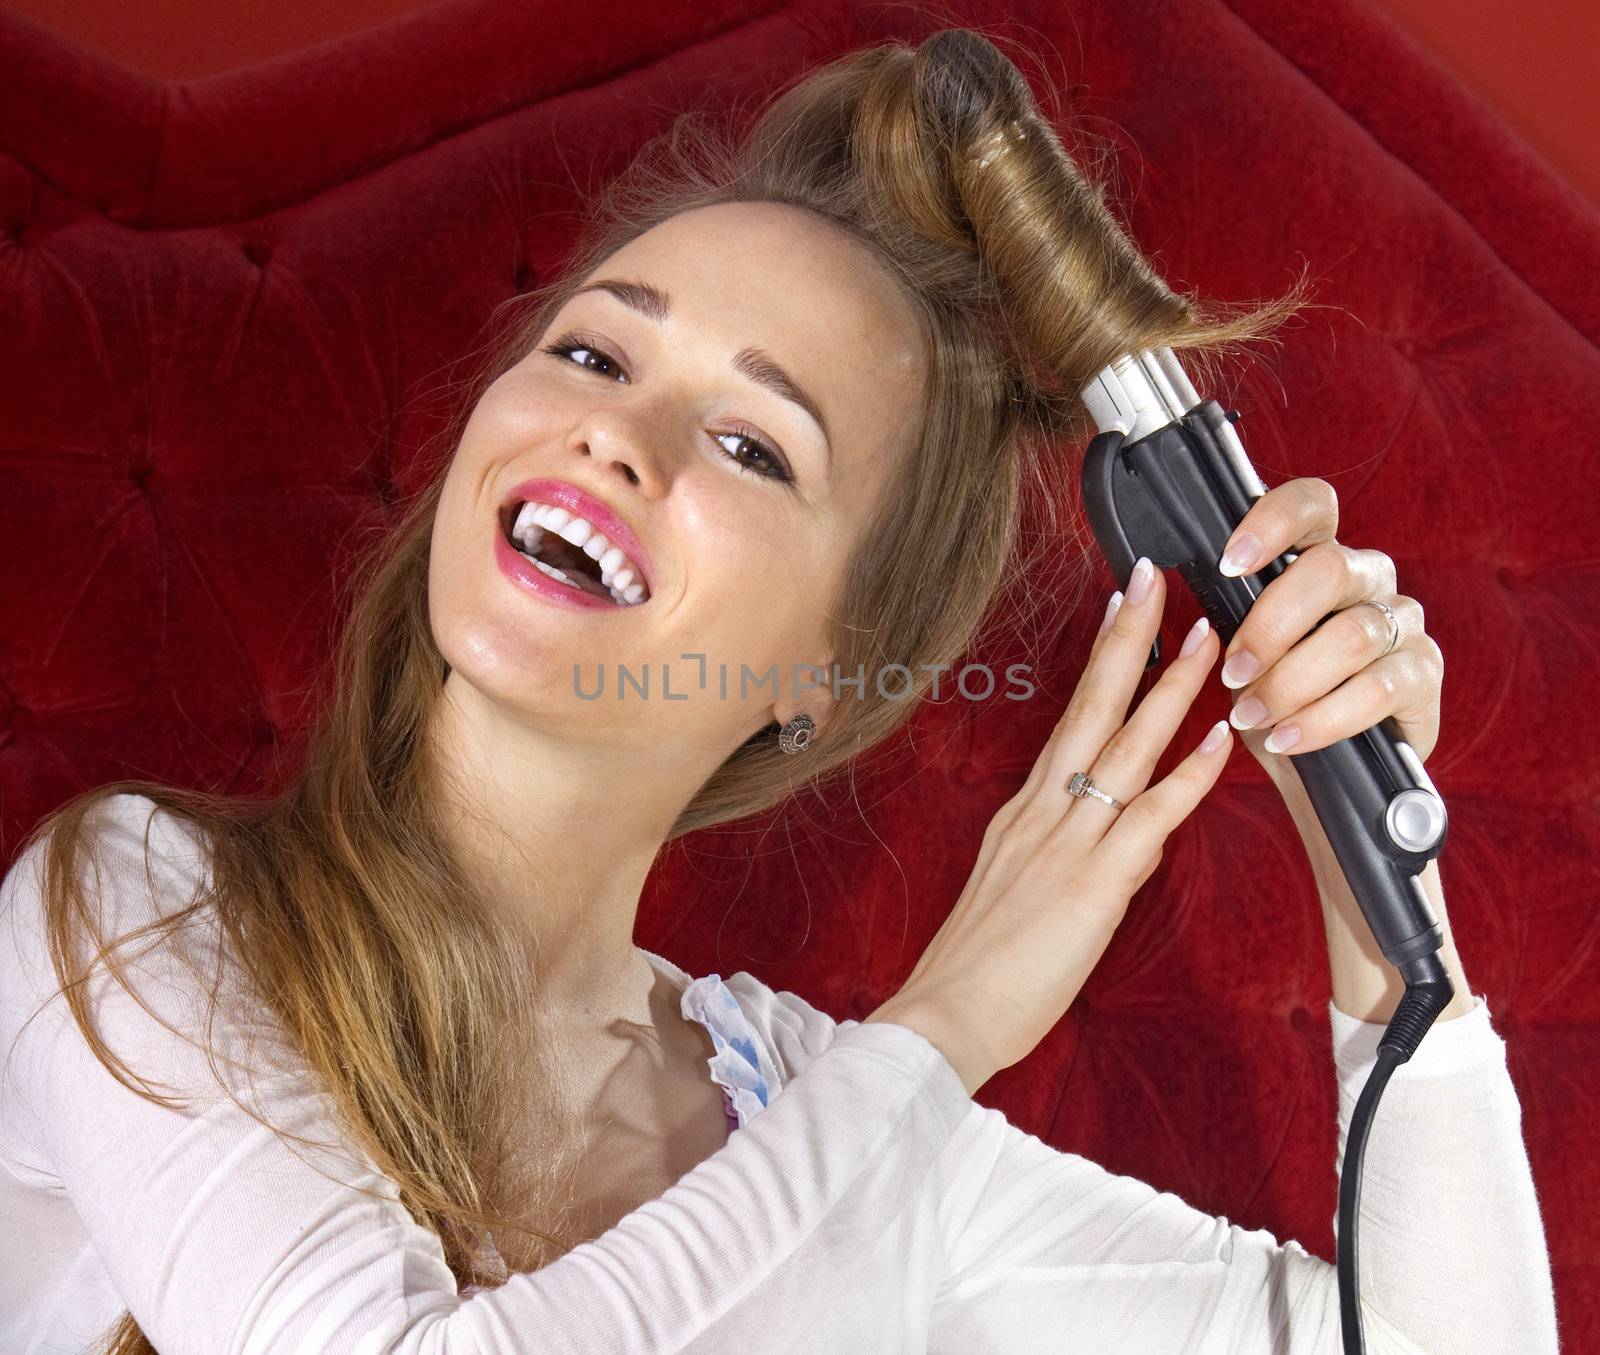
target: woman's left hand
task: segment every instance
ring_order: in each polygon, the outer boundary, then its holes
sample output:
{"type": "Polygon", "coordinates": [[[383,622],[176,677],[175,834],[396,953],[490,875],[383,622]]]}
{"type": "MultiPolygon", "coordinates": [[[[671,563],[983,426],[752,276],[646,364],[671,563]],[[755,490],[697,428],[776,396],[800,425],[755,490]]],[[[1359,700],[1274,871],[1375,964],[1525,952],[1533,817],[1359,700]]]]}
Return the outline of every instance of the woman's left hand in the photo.
{"type": "Polygon", "coordinates": [[[1252,504],[1230,538],[1224,559],[1240,544],[1249,551],[1242,568],[1223,571],[1246,576],[1290,549],[1299,556],[1263,589],[1225,651],[1221,679],[1237,691],[1229,721],[1284,794],[1304,793],[1287,755],[1315,751],[1363,731],[1391,715],[1419,759],[1426,760],[1437,742],[1443,665],[1440,647],[1425,631],[1423,608],[1414,598],[1398,594],[1394,561],[1379,550],[1350,548],[1336,541],[1339,500],[1326,480],[1302,477],[1274,487],[1252,504]],[[1367,601],[1383,601],[1394,613],[1400,630],[1391,647],[1392,626],[1383,611],[1367,601]]]}

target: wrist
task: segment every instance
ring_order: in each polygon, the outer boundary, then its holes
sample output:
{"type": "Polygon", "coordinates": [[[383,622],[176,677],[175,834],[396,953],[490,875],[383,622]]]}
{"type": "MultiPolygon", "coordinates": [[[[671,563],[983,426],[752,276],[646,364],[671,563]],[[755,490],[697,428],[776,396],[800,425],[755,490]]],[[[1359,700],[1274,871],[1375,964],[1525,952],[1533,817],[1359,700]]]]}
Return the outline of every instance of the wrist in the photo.
{"type": "MultiPolygon", "coordinates": [[[[1342,875],[1335,890],[1319,887],[1329,958],[1333,1002],[1342,1012],[1368,1022],[1388,1023],[1405,991],[1405,982],[1397,969],[1386,960],[1342,875]]],[[[1446,1020],[1469,1013],[1476,1003],[1457,953],[1439,879],[1437,859],[1429,861],[1419,876],[1443,935],[1440,956],[1455,992],[1437,1019],[1446,1020]]]]}
{"type": "Polygon", "coordinates": [[[886,1022],[903,1026],[921,1035],[943,1055],[960,1078],[969,1096],[974,1095],[976,1091],[994,1072],[976,1052],[967,1049],[965,1043],[954,1036],[949,1026],[932,1006],[905,995],[903,991],[882,1004],[864,1019],[863,1023],[886,1022]]]}

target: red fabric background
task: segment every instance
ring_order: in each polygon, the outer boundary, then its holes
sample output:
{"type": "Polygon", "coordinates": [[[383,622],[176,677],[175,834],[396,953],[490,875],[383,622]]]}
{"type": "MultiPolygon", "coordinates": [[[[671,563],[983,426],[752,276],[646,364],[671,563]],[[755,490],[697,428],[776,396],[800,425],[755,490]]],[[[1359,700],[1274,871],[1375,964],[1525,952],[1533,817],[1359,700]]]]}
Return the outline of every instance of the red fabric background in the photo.
{"type": "MultiPolygon", "coordinates": [[[[1398,21],[1465,84],[1484,97],[1595,204],[1600,205],[1600,87],[1592,60],[1573,60],[1573,54],[1600,51],[1600,11],[1591,0],[1534,0],[1512,7],[1499,0],[1369,0],[1398,21]]],[[[0,6],[33,18],[137,70],[162,79],[186,79],[231,70],[364,28],[433,2],[422,0],[233,0],[222,10],[211,0],[163,0],[159,6],[129,6],[121,0],[0,0],[0,6]]]]}
{"type": "MultiPolygon", "coordinates": [[[[1452,813],[1441,871],[1462,963],[1506,1039],[1551,1240],[1566,1348],[1600,1347],[1596,936],[1596,733],[1586,708],[1596,650],[1594,435],[1600,416],[1600,220],[1485,107],[1377,12],[1344,0],[950,5],[933,21],[904,6],[718,0],[692,7],[444,1],[346,38],[213,78],[160,84],[10,16],[0,13],[0,837],[6,863],[37,818],[76,791],[129,775],[238,791],[260,789],[297,747],[296,711],[327,659],[332,581],[408,485],[459,359],[482,343],[510,298],[555,265],[583,185],[613,171],[679,108],[739,100],[865,41],[959,22],[1030,41],[1097,132],[1116,136],[1131,228],[1173,284],[1235,301],[1278,293],[1307,257],[1326,304],[1216,398],[1245,412],[1240,431],[1267,483],[1318,474],[1340,490],[1344,540],[1391,553],[1447,658],[1442,739],[1428,766],[1452,813]]],[[[1326,960],[1311,874],[1277,793],[1241,747],[1216,791],[1176,837],[1080,1000],[1036,1052],[978,1095],[1048,1141],[1333,1259],[1334,1117],[1326,960]]],[[[1111,579],[1095,559],[1095,587],[1064,623],[1039,700],[927,708],[906,738],[864,765],[851,797],[701,836],[662,860],[646,896],[638,940],[696,973],[746,969],[843,1017],[861,1017],[897,987],[961,889],[989,816],[1019,785],[1074,683],[1111,579]]],[[[1175,742],[1184,748],[1229,706],[1214,683],[1175,742]]],[[[1172,653],[1198,608],[1178,588],[1163,634],[1172,653]]]]}

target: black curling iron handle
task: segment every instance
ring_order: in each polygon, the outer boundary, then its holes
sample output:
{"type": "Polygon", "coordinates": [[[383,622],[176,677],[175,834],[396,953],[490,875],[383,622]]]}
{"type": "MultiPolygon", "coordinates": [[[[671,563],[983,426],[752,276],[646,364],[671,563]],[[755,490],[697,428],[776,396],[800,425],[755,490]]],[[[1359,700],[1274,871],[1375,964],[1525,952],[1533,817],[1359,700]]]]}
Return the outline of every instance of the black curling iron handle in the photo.
{"type": "MultiPolygon", "coordinates": [[[[1240,579],[1221,575],[1217,565],[1225,545],[1259,491],[1259,481],[1243,458],[1230,415],[1211,399],[1129,444],[1115,428],[1098,435],[1087,449],[1083,474],[1084,506],[1099,545],[1123,589],[1139,556],[1147,555],[1158,568],[1176,568],[1227,645],[1261,591],[1297,557],[1291,551],[1240,579]]],[[[1448,830],[1443,800],[1391,717],[1360,733],[1313,752],[1288,754],[1346,879],[1386,959],[1411,979],[1430,967],[1414,965],[1442,948],[1443,933],[1419,876],[1429,860],[1441,853],[1448,830]]],[[[1158,638],[1146,668],[1160,661],[1158,638]]]]}

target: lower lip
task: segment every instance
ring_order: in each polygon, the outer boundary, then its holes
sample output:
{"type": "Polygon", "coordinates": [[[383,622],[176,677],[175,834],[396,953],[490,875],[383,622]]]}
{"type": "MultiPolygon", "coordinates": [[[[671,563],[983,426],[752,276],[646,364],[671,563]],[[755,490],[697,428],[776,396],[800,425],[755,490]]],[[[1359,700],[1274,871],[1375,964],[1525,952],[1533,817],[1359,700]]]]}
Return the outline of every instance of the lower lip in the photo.
{"type": "Polygon", "coordinates": [[[496,560],[501,571],[522,588],[560,606],[575,610],[620,612],[631,608],[600,599],[547,576],[512,546],[502,532],[495,531],[496,560]]]}

